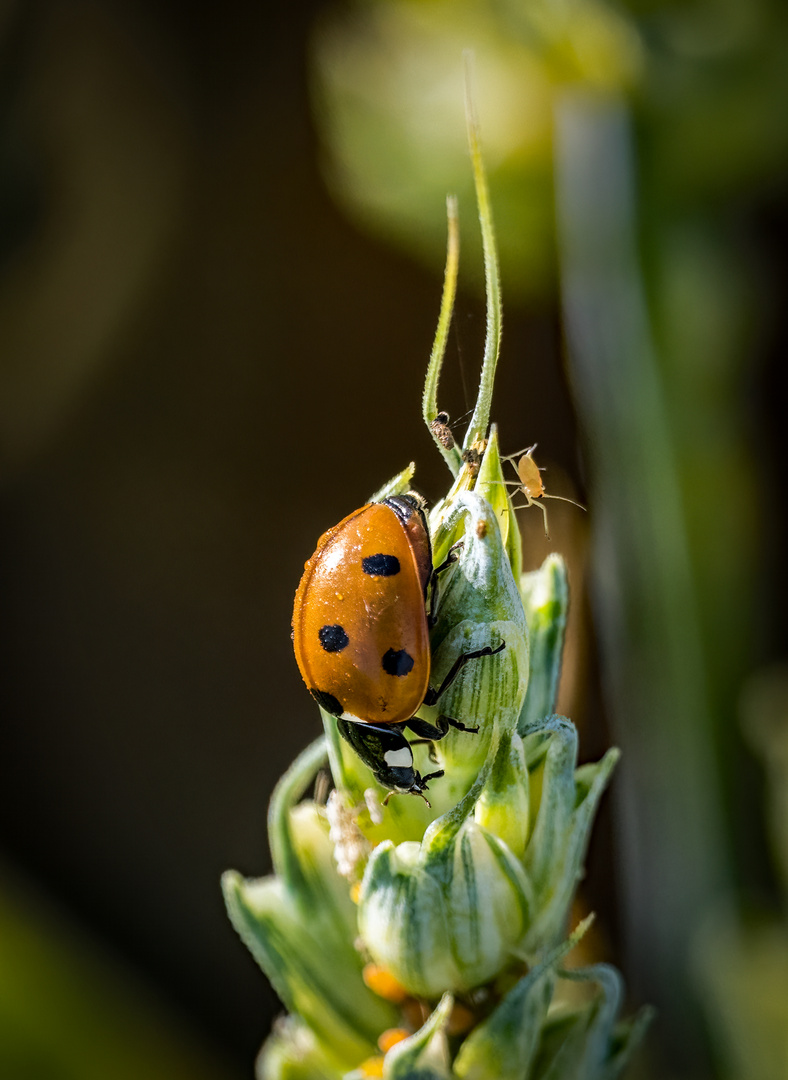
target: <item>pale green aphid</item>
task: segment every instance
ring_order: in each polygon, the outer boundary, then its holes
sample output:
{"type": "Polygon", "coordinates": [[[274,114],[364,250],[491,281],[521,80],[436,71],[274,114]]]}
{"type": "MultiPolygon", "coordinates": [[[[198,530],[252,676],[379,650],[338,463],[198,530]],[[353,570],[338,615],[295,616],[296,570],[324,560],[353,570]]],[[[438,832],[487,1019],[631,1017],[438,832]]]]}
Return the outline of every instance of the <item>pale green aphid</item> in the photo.
{"type": "Polygon", "coordinates": [[[511,506],[514,510],[537,506],[542,512],[544,518],[545,536],[549,539],[547,512],[546,507],[536,499],[551,498],[566,502],[585,510],[583,505],[567,497],[549,494],[545,490],[541,474],[542,470],[536,463],[532,455],[538,444],[534,444],[529,447],[510,455],[501,456],[501,461],[511,463],[518,477],[518,481],[504,481],[506,486],[514,487],[518,493],[522,494],[526,501],[521,507],[511,506]]]}

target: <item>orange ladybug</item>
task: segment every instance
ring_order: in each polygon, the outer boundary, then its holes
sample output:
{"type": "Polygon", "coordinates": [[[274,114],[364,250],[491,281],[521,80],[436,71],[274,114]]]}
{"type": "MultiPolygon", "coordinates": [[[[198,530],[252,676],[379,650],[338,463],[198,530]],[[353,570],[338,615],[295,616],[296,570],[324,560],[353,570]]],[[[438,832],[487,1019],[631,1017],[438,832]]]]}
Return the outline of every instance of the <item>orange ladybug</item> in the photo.
{"type": "Polygon", "coordinates": [[[488,647],[459,656],[438,690],[429,686],[431,662],[429,630],[437,575],[458,558],[455,549],[438,569],[434,569],[423,499],[411,493],[390,497],[358,509],[321,537],[315,552],[307,563],[296,594],[293,618],[293,643],[299,670],[312,696],[324,710],[338,718],[338,729],[388,792],[407,792],[422,796],[428,781],[444,774],[440,770],[422,777],[414,768],[412,748],[403,731],[410,728],[423,742],[441,739],[451,726],[464,731],[477,731],[443,714],[433,724],[415,715],[423,704],[434,705],[467,661],[501,651],[488,647]]]}

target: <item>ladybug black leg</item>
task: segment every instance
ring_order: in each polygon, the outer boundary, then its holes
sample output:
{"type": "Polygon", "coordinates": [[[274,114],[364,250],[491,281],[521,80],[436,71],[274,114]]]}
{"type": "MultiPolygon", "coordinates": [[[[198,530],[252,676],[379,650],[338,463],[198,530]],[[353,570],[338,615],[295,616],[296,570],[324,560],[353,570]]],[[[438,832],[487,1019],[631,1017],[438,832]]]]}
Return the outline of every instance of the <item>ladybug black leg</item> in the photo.
{"type": "Polygon", "coordinates": [[[503,650],[506,642],[502,642],[495,650],[490,646],[464,654],[458,657],[438,689],[428,688],[423,704],[429,706],[434,705],[456,677],[467,662],[482,657],[495,655],[503,650]]]}
{"type": "Polygon", "coordinates": [[[433,578],[443,572],[451,565],[458,560],[460,551],[464,545],[464,540],[461,539],[453,544],[450,548],[445,561],[433,570],[433,578]]]}
{"type": "Polygon", "coordinates": [[[455,719],[444,714],[440,714],[438,718],[438,724],[442,726],[445,724],[447,729],[451,727],[461,731],[473,733],[478,733],[480,727],[476,726],[470,727],[455,719]]]}
{"type": "Polygon", "coordinates": [[[411,747],[418,745],[426,745],[429,747],[428,756],[433,763],[437,763],[437,757],[434,745],[434,738],[425,737],[424,738],[420,738],[409,740],[411,747]]]}
{"type": "Polygon", "coordinates": [[[429,585],[430,591],[430,613],[428,617],[428,624],[430,628],[435,625],[436,620],[435,609],[435,597],[437,589],[438,577],[444,571],[451,565],[457,561],[459,557],[459,552],[465,542],[461,540],[455,543],[450,549],[446,558],[438,567],[434,568],[431,576],[429,585]]]}
{"type": "Polygon", "coordinates": [[[407,722],[407,726],[418,735],[425,736],[421,741],[438,741],[446,735],[451,727],[461,731],[475,733],[479,732],[479,727],[469,727],[451,717],[441,714],[434,725],[418,716],[413,717],[407,722]]]}

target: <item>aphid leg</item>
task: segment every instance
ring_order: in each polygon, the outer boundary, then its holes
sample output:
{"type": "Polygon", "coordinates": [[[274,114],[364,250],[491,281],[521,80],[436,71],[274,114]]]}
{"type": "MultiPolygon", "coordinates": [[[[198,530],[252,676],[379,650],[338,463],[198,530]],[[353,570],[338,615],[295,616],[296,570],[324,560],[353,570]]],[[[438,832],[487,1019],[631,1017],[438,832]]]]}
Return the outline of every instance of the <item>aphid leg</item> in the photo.
{"type": "MultiPolygon", "coordinates": [[[[531,501],[518,506],[512,505],[512,509],[515,511],[527,509],[535,504],[531,501]]],[[[501,515],[509,510],[509,506],[504,506],[501,511],[501,515]]]]}
{"type": "MultiPolygon", "coordinates": [[[[512,503],[512,510],[519,510],[526,509],[533,506],[537,506],[542,511],[544,519],[545,537],[549,540],[550,538],[548,530],[548,522],[546,509],[542,503],[530,497],[524,490],[523,494],[526,499],[526,504],[519,506],[515,506],[512,503]]],[[[506,506],[504,510],[509,509],[506,506]]],[[[543,494],[540,498],[544,498],[543,494]]]]}
{"type": "MultiPolygon", "coordinates": [[[[533,498],[523,489],[521,485],[517,485],[521,487],[522,493],[526,500],[525,504],[518,506],[512,505],[513,510],[519,510],[526,509],[532,506],[538,506],[543,513],[545,530],[545,537],[549,540],[548,524],[546,508],[542,503],[533,498]]],[[[563,498],[558,496],[547,496],[544,492],[539,498],[549,497],[554,498],[563,498]]],[[[501,509],[501,514],[509,510],[507,506],[501,509]]],[[[564,499],[563,501],[572,501],[564,499]]]]}
{"type": "Polygon", "coordinates": [[[550,538],[548,528],[548,521],[546,508],[543,503],[539,502],[537,503],[535,500],[528,498],[528,505],[538,505],[543,514],[544,522],[545,537],[549,540],[550,538]]]}
{"type": "Polygon", "coordinates": [[[423,704],[429,706],[434,705],[456,677],[464,665],[474,659],[497,654],[505,648],[505,641],[494,649],[490,646],[461,655],[457,658],[438,689],[428,688],[423,704]]]}

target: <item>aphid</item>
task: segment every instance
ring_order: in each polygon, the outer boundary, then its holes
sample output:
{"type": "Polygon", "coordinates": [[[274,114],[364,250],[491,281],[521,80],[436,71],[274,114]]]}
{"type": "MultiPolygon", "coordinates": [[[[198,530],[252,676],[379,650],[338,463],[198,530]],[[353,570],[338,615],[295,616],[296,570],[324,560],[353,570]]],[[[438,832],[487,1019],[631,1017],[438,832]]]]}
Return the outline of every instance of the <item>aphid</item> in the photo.
{"type": "Polygon", "coordinates": [[[449,425],[450,418],[448,413],[444,411],[440,411],[430,423],[429,427],[436,439],[445,449],[450,450],[454,448],[456,444],[453,434],[449,425]]]}
{"type": "Polygon", "coordinates": [[[518,481],[505,481],[506,485],[513,487],[524,495],[526,500],[525,504],[512,509],[521,509],[536,505],[543,512],[545,531],[545,535],[549,540],[548,524],[546,507],[542,503],[536,502],[537,499],[550,498],[570,503],[584,510],[587,509],[581,504],[566,497],[547,494],[540,474],[543,470],[538,466],[532,456],[537,444],[531,446],[512,455],[502,456],[500,460],[510,462],[518,477],[518,481]]]}
{"type": "Polygon", "coordinates": [[[453,727],[462,731],[478,731],[449,716],[439,715],[434,725],[416,715],[422,705],[434,705],[468,661],[500,652],[505,646],[487,647],[460,655],[437,690],[429,685],[431,662],[429,635],[437,576],[458,558],[456,545],[444,563],[433,570],[430,540],[421,497],[410,494],[386,498],[358,509],[321,537],[315,552],[308,562],[296,594],[293,618],[293,641],[297,663],[308,689],[320,706],[338,719],[338,730],[389,793],[405,792],[423,796],[428,781],[443,775],[442,769],[423,776],[414,768],[413,751],[403,732],[410,729],[423,742],[440,740],[453,727]]]}
{"type": "MultiPolygon", "coordinates": [[[[449,413],[441,410],[429,424],[430,429],[437,441],[447,450],[452,450],[457,444],[452,430],[450,426],[450,420],[449,413]]],[[[459,423],[467,417],[474,410],[469,410],[457,419],[454,424],[459,423]]],[[[476,451],[463,451],[462,455],[463,461],[467,460],[466,456],[470,453],[477,453],[477,459],[479,456],[476,451]]]]}

